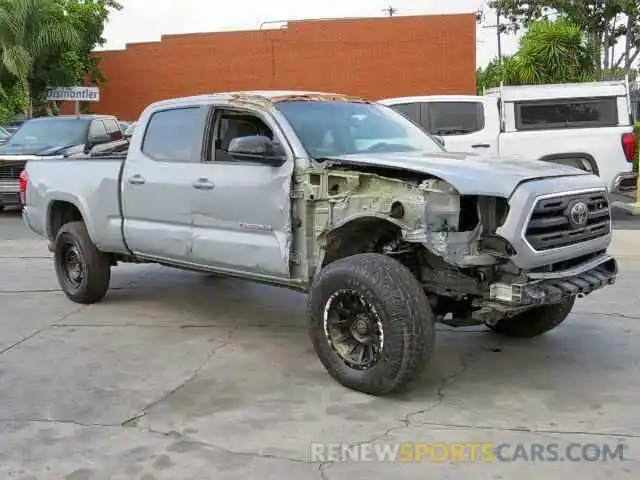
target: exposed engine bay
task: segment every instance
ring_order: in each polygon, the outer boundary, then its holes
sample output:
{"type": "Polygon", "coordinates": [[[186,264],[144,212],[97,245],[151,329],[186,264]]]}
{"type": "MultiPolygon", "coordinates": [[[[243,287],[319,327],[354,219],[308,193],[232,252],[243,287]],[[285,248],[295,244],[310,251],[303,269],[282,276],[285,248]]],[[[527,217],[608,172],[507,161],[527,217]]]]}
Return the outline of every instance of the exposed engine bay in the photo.
{"type": "MultiPolygon", "coordinates": [[[[306,197],[316,233],[315,262],[322,267],[337,258],[358,252],[379,252],[392,256],[408,267],[422,284],[440,321],[456,326],[495,322],[504,317],[522,312],[541,304],[559,302],[566,298],[567,291],[555,292],[556,299],[548,292],[537,292],[529,272],[517,267],[511,260],[516,251],[509,241],[498,234],[509,213],[508,199],[498,197],[461,195],[454,187],[440,179],[392,171],[356,171],[339,168],[306,173],[300,183],[309,187],[306,197]]],[[[575,266],[599,257],[596,253],[589,258],[574,259],[575,266]]],[[[545,271],[572,267],[568,265],[546,265],[545,271]]],[[[588,287],[576,294],[590,293],[588,287]]]]}

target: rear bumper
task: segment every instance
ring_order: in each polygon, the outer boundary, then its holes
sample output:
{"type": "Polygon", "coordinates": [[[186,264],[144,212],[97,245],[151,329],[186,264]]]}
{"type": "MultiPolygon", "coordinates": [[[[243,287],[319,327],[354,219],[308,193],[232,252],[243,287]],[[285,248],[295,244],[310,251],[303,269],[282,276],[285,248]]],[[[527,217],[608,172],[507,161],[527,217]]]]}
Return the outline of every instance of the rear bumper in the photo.
{"type": "Polygon", "coordinates": [[[626,172],[620,174],[616,176],[613,182],[612,187],[611,193],[624,193],[637,190],[637,174],[633,172],[626,172]]]}
{"type": "Polygon", "coordinates": [[[17,206],[21,205],[19,187],[19,181],[14,181],[0,180],[0,206],[17,206]]]}
{"type": "Polygon", "coordinates": [[[490,286],[490,301],[506,306],[518,308],[547,305],[561,303],[570,297],[587,295],[608,285],[615,284],[618,272],[617,262],[613,257],[605,256],[600,263],[590,265],[588,269],[581,271],[572,270],[566,277],[555,274],[528,282],[508,285],[496,283],[490,286]]]}

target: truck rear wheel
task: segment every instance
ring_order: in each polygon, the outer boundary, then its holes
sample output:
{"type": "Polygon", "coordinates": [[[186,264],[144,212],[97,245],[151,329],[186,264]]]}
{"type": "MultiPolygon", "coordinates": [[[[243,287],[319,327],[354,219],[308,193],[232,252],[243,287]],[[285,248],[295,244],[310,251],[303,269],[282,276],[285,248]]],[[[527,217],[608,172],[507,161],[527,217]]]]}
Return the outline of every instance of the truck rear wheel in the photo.
{"type": "Polygon", "coordinates": [[[494,325],[487,325],[491,330],[507,337],[522,338],[529,338],[541,335],[559,326],[569,315],[575,303],[575,297],[573,297],[561,304],[538,307],[511,317],[502,319],[494,325]]]}
{"type": "Polygon", "coordinates": [[[381,254],[367,253],[336,260],[320,272],[310,292],[308,305],[309,331],[314,350],[330,375],[342,385],[354,390],[374,395],[384,395],[403,387],[420,374],[433,352],[434,340],[434,320],[427,298],[420,285],[409,270],[396,260],[381,254]]]}
{"type": "Polygon", "coordinates": [[[95,303],[103,299],[109,287],[111,262],[108,255],[98,250],[92,241],[83,222],[71,222],[62,226],[58,232],[54,242],[54,260],[56,273],[60,286],[67,297],[76,303],[87,304],[95,303]]]}

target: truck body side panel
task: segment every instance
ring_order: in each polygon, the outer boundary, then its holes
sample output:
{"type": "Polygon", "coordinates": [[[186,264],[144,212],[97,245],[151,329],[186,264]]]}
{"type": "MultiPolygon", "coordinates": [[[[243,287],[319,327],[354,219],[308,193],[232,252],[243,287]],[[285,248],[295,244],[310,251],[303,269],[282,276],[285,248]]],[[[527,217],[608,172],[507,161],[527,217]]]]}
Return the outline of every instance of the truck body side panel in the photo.
{"type": "Polygon", "coordinates": [[[122,158],[107,158],[95,159],[79,158],[77,159],[35,160],[27,163],[27,172],[29,176],[29,182],[24,213],[25,220],[34,231],[52,240],[55,235],[51,228],[51,219],[52,209],[59,208],[59,202],[66,202],[76,207],[82,215],[92,240],[101,251],[119,253],[127,253],[121,232],[121,219],[119,201],[119,180],[122,158]]]}

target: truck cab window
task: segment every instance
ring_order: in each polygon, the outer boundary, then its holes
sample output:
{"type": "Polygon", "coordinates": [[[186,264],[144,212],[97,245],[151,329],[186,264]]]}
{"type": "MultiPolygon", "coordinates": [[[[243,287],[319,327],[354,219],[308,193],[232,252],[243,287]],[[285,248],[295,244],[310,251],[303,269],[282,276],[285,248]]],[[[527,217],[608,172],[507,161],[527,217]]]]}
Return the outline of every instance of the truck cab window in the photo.
{"type": "Polygon", "coordinates": [[[483,130],[485,125],[484,111],[482,103],[478,102],[464,101],[466,102],[427,102],[427,109],[428,118],[426,124],[430,133],[436,135],[448,136],[453,135],[464,135],[474,133],[483,130]]]}
{"type": "Polygon", "coordinates": [[[214,128],[212,151],[214,155],[213,161],[234,162],[239,161],[228,155],[228,149],[232,140],[239,137],[252,136],[265,136],[273,140],[274,135],[271,129],[259,118],[250,114],[223,111],[218,115],[216,124],[214,128]]]}
{"type": "Polygon", "coordinates": [[[414,122],[419,123],[420,119],[420,109],[418,103],[404,103],[402,104],[393,105],[392,108],[405,116],[414,122]]]}
{"type": "Polygon", "coordinates": [[[200,162],[205,121],[208,112],[207,108],[196,106],[198,107],[178,108],[157,111],[149,120],[144,136],[142,151],[146,156],[158,161],[181,162],[200,162]]]}

